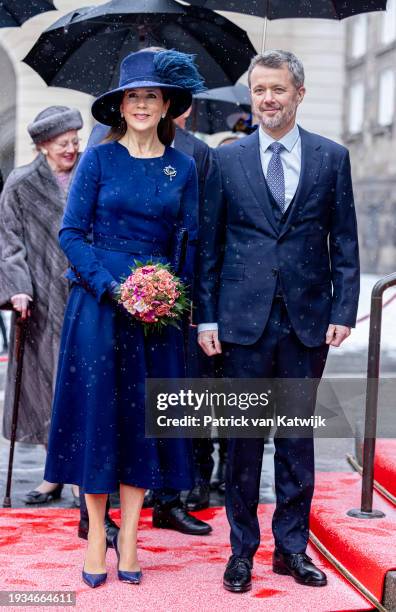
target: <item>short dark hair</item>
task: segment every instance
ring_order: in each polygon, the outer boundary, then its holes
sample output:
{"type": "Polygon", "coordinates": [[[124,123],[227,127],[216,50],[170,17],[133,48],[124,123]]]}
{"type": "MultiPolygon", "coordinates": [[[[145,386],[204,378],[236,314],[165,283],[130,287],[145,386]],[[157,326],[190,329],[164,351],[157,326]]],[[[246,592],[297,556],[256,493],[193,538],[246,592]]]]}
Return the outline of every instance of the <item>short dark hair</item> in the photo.
{"type": "Polygon", "coordinates": [[[280,50],[268,50],[261,54],[256,55],[251,61],[248,71],[248,78],[249,88],[251,85],[251,76],[253,69],[257,66],[262,66],[272,68],[280,68],[286,64],[292,76],[293,81],[296,88],[301,88],[304,84],[305,76],[302,62],[291,52],[280,50]]]}

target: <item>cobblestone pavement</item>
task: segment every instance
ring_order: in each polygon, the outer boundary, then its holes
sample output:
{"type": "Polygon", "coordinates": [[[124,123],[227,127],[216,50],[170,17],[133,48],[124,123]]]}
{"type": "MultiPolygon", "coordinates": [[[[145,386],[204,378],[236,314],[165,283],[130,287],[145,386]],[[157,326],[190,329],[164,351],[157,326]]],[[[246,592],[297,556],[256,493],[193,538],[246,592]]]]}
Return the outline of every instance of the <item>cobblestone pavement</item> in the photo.
{"type": "MultiPolygon", "coordinates": [[[[45,457],[45,451],[42,446],[17,444],[15,454],[14,463],[12,493],[12,507],[24,507],[23,495],[41,482],[45,457]]],[[[354,453],[354,439],[323,439],[316,439],[316,466],[318,470],[329,471],[350,471],[350,467],[345,458],[347,453],[354,453]]],[[[334,375],[344,376],[348,374],[364,376],[368,357],[364,353],[343,355],[337,355],[334,350],[330,355],[324,376],[330,377],[334,375]]],[[[264,455],[260,495],[260,502],[265,503],[270,503],[274,501],[273,488],[273,443],[269,442],[266,446],[264,455]]],[[[0,435],[0,503],[3,502],[8,461],[9,442],[0,435]]],[[[73,499],[70,486],[66,485],[64,489],[60,500],[51,503],[52,506],[73,507],[73,499]]],[[[382,372],[396,374],[396,363],[394,357],[383,355],[381,365],[382,372]]],[[[6,363],[0,361],[0,416],[2,417],[6,363]]],[[[214,492],[211,501],[212,505],[223,505],[224,497],[214,492]]],[[[113,503],[118,504],[115,498],[113,503]]]]}

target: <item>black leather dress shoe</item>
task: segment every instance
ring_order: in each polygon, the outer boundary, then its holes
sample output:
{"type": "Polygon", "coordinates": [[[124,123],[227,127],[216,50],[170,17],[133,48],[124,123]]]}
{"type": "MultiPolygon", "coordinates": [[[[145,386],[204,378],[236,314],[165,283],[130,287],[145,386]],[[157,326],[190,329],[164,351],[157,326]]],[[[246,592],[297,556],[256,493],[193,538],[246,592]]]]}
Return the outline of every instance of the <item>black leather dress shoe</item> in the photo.
{"type": "Polygon", "coordinates": [[[326,574],[316,567],[311,558],[306,553],[284,554],[276,550],[275,549],[273,556],[273,571],[278,574],[287,575],[292,576],[297,583],[308,586],[325,586],[327,583],[327,579],[326,574]]]}
{"type": "Polygon", "coordinates": [[[251,574],[252,564],[251,559],[239,557],[232,555],[229,560],[224,574],[223,581],[224,588],[229,591],[242,593],[251,589],[251,574]]]}
{"type": "Polygon", "coordinates": [[[189,514],[183,505],[168,506],[158,506],[154,506],[153,515],[153,526],[159,528],[171,529],[183,533],[193,535],[207,535],[212,531],[212,527],[208,524],[200,520],[189,514]]]}
{"type": "Polygon", "coordinates": [[[37,490],[33,490],[27,493],[23,499],[24,503],[28,505],[43,504],[59,499],[61,495],[63,488],[63,484],[58,484],[53,490],[47,493],[42,493],[37,490]]]}
{"type": "MultiPolygon", "coordinates": [[[[119,533],[119,528],[116,523],[112,520],[107,513],[104,520],[106,535],[107,548],[113,548],[113,541],[115,537],[119,533]]],[[[78,531],[78,537],[82,539],[87,540],[88,538],[89,522],[87,518],[81,518],[79,522],[78,531]]]]}
{"type": "Polygon", "coordinates": [[[196,511],[208,508],[209,506],[209,499],[210,489],[209,485],[205,484],[195,485],[189,492],[186,499],[186,506],[188,510],[192,511],[196,511]]]}
{"type": "Polygon", "coordinates": [[[226,486],[225,482],[221,482],[223,483],[220,483],[217,489],[220,494],[224,495],[225,493],[226,486]]]}

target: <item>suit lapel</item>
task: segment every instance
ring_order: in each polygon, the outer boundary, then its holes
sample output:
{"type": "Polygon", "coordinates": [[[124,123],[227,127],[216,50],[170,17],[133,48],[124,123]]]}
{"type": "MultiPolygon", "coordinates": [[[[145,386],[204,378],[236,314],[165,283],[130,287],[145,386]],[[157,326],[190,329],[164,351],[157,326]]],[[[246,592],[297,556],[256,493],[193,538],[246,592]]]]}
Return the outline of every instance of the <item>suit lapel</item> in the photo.
{"type": "Polygon", "coordinates": [[[252,135],[245,138],[240,142],[240,162],[246,176],[248,184],[256,200],[259,204],[276,236],[279,232],[273,212],[272,205],[268,195],[265,179],[263,172],[260,155],[258,128],[252,135]]]}
{"type": "Polygon", "coordinates": [[[289,215],[279,235],[283,236],[288,230],[293,222],[302,214],[307,198],[315,183],[317,183],[319,173],[321,168],[323,156],[320,145],[313,135],[299,127],[301,142],[301,169],[299,182],[289,215]]]}

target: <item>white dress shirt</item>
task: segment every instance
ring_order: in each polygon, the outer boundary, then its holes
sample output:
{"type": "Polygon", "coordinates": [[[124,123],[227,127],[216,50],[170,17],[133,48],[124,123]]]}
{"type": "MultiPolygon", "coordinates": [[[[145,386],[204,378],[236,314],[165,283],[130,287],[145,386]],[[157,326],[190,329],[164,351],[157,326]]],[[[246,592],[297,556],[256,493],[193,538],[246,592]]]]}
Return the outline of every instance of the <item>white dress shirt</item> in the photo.
{"type": "MultiPolygon", "coordinates": [[[[280,142],[284,147],[280,154],[282,164],[284,173],[285,185],[285,209],[287,209],[293,199],[297,189],[300,177],[301,169],[301,139],[298,127],[296,123],[290,131],[277,141],[265,132],[260,125],[259,129],[259,137],[260,157],[264,176],[267,177],[268,166],[273,152],[267,148],[274,142],[280,142]]],[[[198,324],[198,333],[204,331],[213,331],[218,329],[218,323],[204,323],[198,324]]]]}

